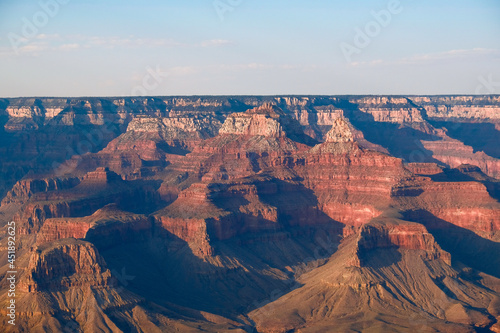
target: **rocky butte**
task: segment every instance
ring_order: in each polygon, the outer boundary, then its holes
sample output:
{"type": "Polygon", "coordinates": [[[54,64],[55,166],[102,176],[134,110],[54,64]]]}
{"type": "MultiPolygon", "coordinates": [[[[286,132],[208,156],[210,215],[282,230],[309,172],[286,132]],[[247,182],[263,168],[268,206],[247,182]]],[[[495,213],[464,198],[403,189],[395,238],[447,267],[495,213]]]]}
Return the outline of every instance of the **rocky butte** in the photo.
{"type": "MultiPolygon", "coordinates": [[[[0,312],[5,313],[8,302],[7,222],[16,222],[17,329],[22,332],[490,332],[500,331],[500,95],[474,96],[216,96],[132,98],[32,98],[0,99],[0,239],[1,253],[0,312]]],[[[8,317],[1,315],[0,330],[9,332],[8,317]]]]}

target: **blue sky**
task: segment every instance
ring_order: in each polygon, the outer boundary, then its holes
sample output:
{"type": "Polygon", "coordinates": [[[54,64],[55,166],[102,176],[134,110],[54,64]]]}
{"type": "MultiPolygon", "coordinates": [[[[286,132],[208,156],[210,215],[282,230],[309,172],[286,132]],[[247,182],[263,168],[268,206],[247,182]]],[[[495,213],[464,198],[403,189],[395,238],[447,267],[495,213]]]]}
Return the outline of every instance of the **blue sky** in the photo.
{"type": "Polygon", "coordinates": [[[439,94],[500,93],[500,1],[496,0],[399,0],[328,1],[324,0],[181,0],[177,1],[117,0],[106,1],[88,0],[1,0],[0,5],[0,97],[30,96],[91,96],[243,94],[439,94]]]}

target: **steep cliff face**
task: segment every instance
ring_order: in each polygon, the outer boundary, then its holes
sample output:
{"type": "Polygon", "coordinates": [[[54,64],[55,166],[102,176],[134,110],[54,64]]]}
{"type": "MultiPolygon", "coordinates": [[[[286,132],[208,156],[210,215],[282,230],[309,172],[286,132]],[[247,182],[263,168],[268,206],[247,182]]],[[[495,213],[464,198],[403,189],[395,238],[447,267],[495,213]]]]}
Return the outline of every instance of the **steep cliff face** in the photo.
{"type": "Polygon", "coordinates": [[[305,178],[307,187],[313,190],[318,199],[319,207],[334,220],[351,225],[360,225],[380,214],[381,210],[389,203],[390,191],[392,185],[405,173],[400,162],[372,153],[360,154],[355,152],[344,155],[326,155],[309,158],[305,167],[299,172],[305,178]],[[382,169],[386,172],[384,176],[379,172],[375,175],[369,170],[382,169]]]}
{"type": "Polygon", "coordinates": [[[147,210],[159,203],[159,196],[146,184],[137,184],[124,181],[119,175],[106,168],[102,167],[85,175],[77,186],[66,190],[57,190],[37,193],[31,197],[29,201],[18,210],[13,219],[18,223],[19,233],[23,235],[37,233],[44,223],[46,219],[53,218],[89,216],[99,209],[109,204],[114,203],[121,207],[138,211],[147,210]]]}
{"type": "Polygon", "coordinates": [[[257,135],[268,137],[281,137],[285,135],[285,133],[282,127],[280,120],[284,118],[284,112],[280,109],[270,104],[266,104],[262,106],[248,111],[244,113],[237,113],[229,115],[219,131],[219,134],[225,134],[248,135],[250,136],[257,135]]]}
{"type": "Polygon", "coordinates": [[[270,104],[266,104],[262,107],[249,110],[244,113],[237,113],[228,117],[222,126],[217,136],[204,141],[200,144],[193,148],[192,152],[173,168],[180,167],[179,171],[184,170],[196,175],[200,179],[204,181],[212,181],[229,180],[253,175],[262,170],[285,167],[292,161],[291,155],[299,151],[304,151],[310,148],[315,141],[304,133],[297,121],[284,114],[282,110],[270,104]]]}
{"type": "Polygon", "coordinates": [[[478,166],[487,174],[500,179],[500,159],[492,157],[481,151],[474,151],[473,147],[465,145],[460,141],[444,136],[444,140],[434,141],[422,141],[423,147],[431,153],[433,158],[452,168],[458,167],[463,164],[472,164],[478,166]]]}
{"type": "Polygon", "coordinates": [[[325,142],[339,143],[352,142],[357,141],[365,138],[360,131],[355,129],[346,119],[342,118],[337,118],[334,122],[330,131],[326,134],[325,138],[325,142]]]}
{"type": "Polygon", "coordinates": [[[425,97],[410,97],[415,103],[422,106],[426,110],[428,117],[438,120],[446,120],[450,121],[462,119],[471,119],[477,121],[500,121],[500,109],[498,105],[500,102],[500,96],[488,95],[490,96],[453,96],[447,97],[443,96],[425,97]]]}
{"type": "Polygon", "coordinates": [[[443,173],[443,167],[435,163],[410,163],[405,167],[413,173],[417,175],[434,175],[443,173]]]}
{"type": "Polygon", "coordinates": [[[29,262],[28,268],[24,275],[20,286],[28,292],[34,292],[42,290],[47,291],[56,291],[66,288],[88,286],[100,288],[116,283],[113,279],[110,271],[106,266],[105,262],[91,243],[71,239],[68,239],[41,246],[34,250],[29,262]]]}
{"type": "Polygon", "coordinates": [[[383,97],[350,99],[352,105],[348,115],[352,123],[362,131],[367,140],[386,148],[393,155],[401,158],[410,163],[438,163],[443,166],[454,167],[466,163],[478,165],[490,176],[498,177],[498,166],[500,154],[496,144],[500,138],[500,133],[496,128],[498,121],[494,113],[496,98],[476,97],[443,97],[435,98],[413,97],[405,98],[383,97]],[[435,107],[444,109],[440,111],[431,111],[435,107]]]}
{"type": "MultiPolygon", "coordinates": [[[[17,311],[16,326],[19,330],[33,332],[39,331],[104,332],[122,332],[126,326],[157,332],[173,332],[177,331],[188,332],[219,331],[224,332],[236,328],[233,322],[215,315],[205,314],[190,310],[183,311],[182,315],[177,313],[177,308],[169,309],[152,304],[127,290],[123,284],[136,278],[117,271],[118,277],[114,276],[97,250],[91,243],[73,239],[62,240],[39,246],[33,250],[29,263],[18,285],[16,300],[17,311]]],[[[3,319],[1,327],[8,327],[3,319]]]]}
{"type": "Polygon", "coordinates": [[[135,117],[128,125],[127,132],[135,132],[135,134],[148,134],[153,138],[172,144],[176,141],[188,144],[192,141],[198,142],[202,140],[215,135],[221,125],[218,119],[208,116],[202,117],[193,113],[177,117],[166,117],[162,118],[146,116],[144,117],[135,117]]]}
{"type": "Polygon", "coordinates": [[[143,215],[139,215],[125,212],[119,209],[115,204],[111,204],[104,207],[89,216],[78,218],[52,218],[45,220],[43,225],[38,233],[36,238],[37,244],[43,244],[66,238],[85,239],[91,242],[101,249],[113,247],[123,244],[129,244],[142,241],[151,237],[153,231],[151,222],[143,215]]]}
{"type": "Polygon", "coordinates": [[[293,119],[280,108],[270,103],[266,103],[259,107],[248,110],[244,113],[235,113],[228,116],[219,131],[219,135],[232,135],[259,136],[273,138],[283,138],[287,137],[293,140],[309,144],[315,141],[303,133],[305,131],[301,128],[300,123],[293,119]]]}
{"type": "MultiPolygon", "coordinates": [[[[447,228],[447,223],[475,232],[486,238],[495,238],[500,229],[500,204],[490,194],[486,185],[466,178],[459,181],[444,178],[445,181],[433,182],[428,178],[410,181],[395,186],[393,193],[394,201],[414,220],[425,223],[430,228],[447,228]]],[[[436,174],[437,180],[441,175],[436,174]]]]}
{"type": "Polygon", "coordinates": [[[21,131],[37,129],[43,124],[45,117],[52,113],[60,111],[51,109],[46,110],[41,99],[24,99],[11,102],[9,100],[5,110],[9,117],[9,119],[4,126],[5,130],[10,131],[21,131]]]}
{"type": "Polygon", "coordinates": [[[351,102],[356,103],[360,111],[365,114],[365,119],[371,119],[376,122],[381,122],[405,124],[423,123],[425,120],[420,109],[412,104],[408,98],[402,97],[364,97],[366,98],[355,99],[351,99],[351,102]]]}
{"type": "Polygon", "coordinates": [[[240,237],[252,237],[259,234],[272,233],[266,238],[273,239],[273,234],[285,231],[289,228],[299,228],[320,227],[326,225],[341,232],[342,226],[331,219],[320,210],[316,199],[313,193],[296,181],[278,179],[268,175],[241,178],[229,181],[209,184],[203,183],[193,184],[187,189],[179,193],[178,198],[169,206],[157,213],[155,217],[158,226],[174,236],[187,242],[196,255],[205,256],[212,254],[211,244],[221,241],[231,240],[240,237]]]}
{"type": "Polygon", "coordinates": [[[384,153],[388,153],[388,150],[379,145],[370,142],[366,140],[362,132],[353,126],[348,119],[342,117],[336,119],[330,129],[324,137],[325,144],[319,145],[313,148],[311,152],[317,153],[321,151],[326,152],[329,150],[333,151],[338,150],[336,151],[348,150],[354,147],[365,148],[369,150],[378,151],[384,153]]]}
{"type": "MultiPolygon", "coordinates": [[[[392,186],[409,175],[409,171],[404,168],[402,161],[386,154],[361,148],[360,145],[364,145],[364,138],[356,142],[352,134],[339,131],[335,125],[326,137],[335,137],[335,142],[328,141],[312,148],[301,162],[294,167],[294,171],[304,179],[303,183],[308,188],[312,190],[317,198],[319,208],[332,219],[350,225],[359,226],[377,216],[389,204],[392,186]]],[[[376,145],[366,145],[378,148],[376,145]]]]}
{"type": "Polygon", "coordinates": [[[436,242],[434,238],[423,225],[419,224],[388,219],[382,220],[363,225],[358,234],[356,255],[359,261],[359,267],[362,267],[364,258],[368,256],[370,251],[378,249],[395,248],[414,250],[423,250],[423,258],[430,260],[441,259],[449,265],[451,265],[451,258],[450,254],[442,250],[436,242]]]}
{"type": "Polygon", "coordinates": [[[191,173],[198,174],[203,183],[197,183],[178,193],[176,200],[156,216],[157,224],[177,237],[191,244],[194,252],[202,256],[213,253],[208,245],[211,241],[224,240],[248,233],[265,232],[271,230],[283,230],[290,226],[312,227],[328,223],[341,229],[339,222],[357,227],[377,216],[390,203],[392,186],[409,175],[401,161],[386,154],[360,148],[360,144],[370,146],[363,137],[347,120],[339,118],[327,135],[327,142],[311,148],[289,139],[289,127],[280,125],[279,120],[282,115],[267,106],[244,113],[228,117],[248,121],[235,129],[233,120],[226,121],[219,136],[209,140],[192,154],[187,155],[186,159],[196,159],[200,169],[190,169],[191,173]],[[276,144],[266,148],[264,153],[248,154],[248,143],[255,144],[257,138],[276,140],[276,144]],[[251,122],[260,121],[263,112],[266,125],[272,124],[270,131],[263,126],[255,127],[261,132],[251,133],[251,122]],[[285,150],[282,144],[288,142],[291,148],[285,150]]]}
{"type": "Polygon", "coordinates": [[[18,181],[8,193],[2,201],[2,205],[13,203],[25,203],[30,197],[39,192],[44,192],[62,190],[68,189],[74,187],[80,183],[79,178],[75,177],[70,178],[25,179],[18,181]]]}
{"type": "Polygon", "coordinates": [[[102,122],[114,113],[123,123],[128,123],[137,115],[142,114],[160,117],[174,118],[197,111],[207,115],[221,114],[226,115],[236,111],[241,112],[268,103],[272,103],[289,112],[303,125],[332,125],[333,120],[350,112],[349,107],[356,106],[369,116],[376,117],[375,121],[394,122],[422,122],[426,116],[433,120],[444,119],[480,120],[485,121],[498,120],[498,109],[499,97],[494,95],[486,96],[381,96],[357,97],[317,96],[237,97],[172,97],[150,98],[96,98],[80,99],[28,98],[6,99],[5,111],[13,121],[21,119],[35,119],[36,124],[41,125],[45,122],[52,122],[65,125],[102,122]],[[426,115],[416,109],[426,110],[426,115]]]}

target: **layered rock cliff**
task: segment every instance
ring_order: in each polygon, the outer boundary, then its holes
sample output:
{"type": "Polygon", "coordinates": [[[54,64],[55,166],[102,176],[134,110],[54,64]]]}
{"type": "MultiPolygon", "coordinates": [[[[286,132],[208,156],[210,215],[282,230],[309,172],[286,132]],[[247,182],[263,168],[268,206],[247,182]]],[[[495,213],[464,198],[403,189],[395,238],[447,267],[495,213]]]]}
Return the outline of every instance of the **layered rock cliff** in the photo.
{"type": "Polygon", "coordinates": [[[45,291],[54,291],[83,285],[101,288],[116,283],[112,278],[110,270],[107,268],[103,259],[97,252],[96,248],[90,243],[85,242],[72,239],[66,239],[49,244],[40,246],[35,249],[32,255],[20,286],[28,292],[45,291]]]}

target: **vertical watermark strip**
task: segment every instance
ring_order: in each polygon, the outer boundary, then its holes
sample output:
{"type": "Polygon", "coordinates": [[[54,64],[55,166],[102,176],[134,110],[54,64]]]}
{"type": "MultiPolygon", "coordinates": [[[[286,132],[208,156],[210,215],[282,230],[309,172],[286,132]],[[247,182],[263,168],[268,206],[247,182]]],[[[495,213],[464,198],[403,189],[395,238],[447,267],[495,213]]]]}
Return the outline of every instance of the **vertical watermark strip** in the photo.
{"type": "Polygon", "coordinates": [[[16,226],[15,221],[10,221],[12,222],[8,222],[8,228],[7,232],[8,238],[8,253],[7,258],[8,264],[7,279],[9,288],[8,293],[7,318],[9,316],[8,324],[15,326],[16,316],[16,297],[15,299],[17,276],[17,272],[15,263],[16,259],[16,226]]]}

